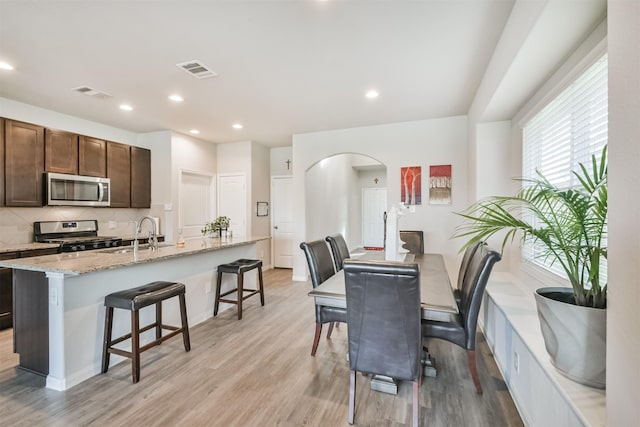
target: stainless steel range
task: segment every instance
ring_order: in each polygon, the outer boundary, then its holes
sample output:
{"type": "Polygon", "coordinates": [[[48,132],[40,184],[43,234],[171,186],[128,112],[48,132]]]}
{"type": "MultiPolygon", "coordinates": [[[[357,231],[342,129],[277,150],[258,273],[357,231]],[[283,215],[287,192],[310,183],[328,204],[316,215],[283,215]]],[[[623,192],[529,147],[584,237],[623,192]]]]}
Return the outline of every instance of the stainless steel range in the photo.
{"type": "Polygon", "coordinates": [[[34,222],[34,238],[35,242],[51,243],[59,243],[61,252],[72,252],[89,250],[122,246],[122,238],[107,236],[98,236],[98,225],[97,220],[78,220],[76,221],[46,221],[34,222]]]}

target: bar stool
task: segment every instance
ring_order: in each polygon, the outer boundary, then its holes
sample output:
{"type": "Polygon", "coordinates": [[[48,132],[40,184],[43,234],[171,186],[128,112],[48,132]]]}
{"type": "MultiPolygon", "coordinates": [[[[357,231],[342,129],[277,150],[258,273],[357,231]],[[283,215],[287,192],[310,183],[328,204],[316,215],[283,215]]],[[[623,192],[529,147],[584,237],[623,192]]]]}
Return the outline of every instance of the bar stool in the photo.
{"type": "Polygon", "coordinates": [[[140,354],[149,349],[178,334],[182,333],[185,350],[190,352],[190,342],[185,299],[185,285],[177,282],[157,281],[142,286],[109,294],[105,298],[106,313],[102,363],[102,373],[106,373],[109,367],[110,355],[112,353],[132,359],[132,373],[133,383],[137,383],[140,378],[140,354]],[[162,324],[162,301],[176,296],[179,297],[180,310],[182,326],[180,327],[166,325],[162,324]],[[113,340],[111,339],[114,307],[131,311],[131,332],[113,340]],[[154,304],[156,305],[156,321],[140,329],[139,322],[139,309],[154,304]],[[140,333],[151,329],[155,327],[156,335],[155,340],[141,347],[140,342],[140,333]],[[112,346],[131,338],[131,352],[115,348],[112,346]],[[172,330],[169,334],[162,336],[162,329],[172,330]]]}
{"type": "Polygon", "coordinates": [[[262,307],[264,304],[263,277],[262,272],[262,261],[249,259],[239,259],[230,263],[222,264],[217,267],[218,274],[217,278],[216,297],[214,307],[214,316],[218,314],[219,302],[224,302],[237,305],[237,310],[238,320],[242,320],[242,301],[248,298],[259,293],[262,307]],[[243,277],[245,272],[258,268],[259,289],[244,289],[243,282],[243,277]],[[221,294],[222,273],[236,274],[237,278],[237,287],[233,289],[221,294]],[[223,297],[237,291],[237,300],[222,298],[223,297]]]}

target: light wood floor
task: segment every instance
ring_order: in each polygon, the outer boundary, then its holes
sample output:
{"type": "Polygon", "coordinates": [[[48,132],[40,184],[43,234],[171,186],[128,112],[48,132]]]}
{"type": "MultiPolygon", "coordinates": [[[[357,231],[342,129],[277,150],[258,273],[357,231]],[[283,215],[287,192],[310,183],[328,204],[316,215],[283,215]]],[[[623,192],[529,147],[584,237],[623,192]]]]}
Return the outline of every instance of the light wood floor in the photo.
{"type": "MultiPolygon", "coordinates": [[[[237,322],[235,309],[228,310],[209,320],[191,328],[192,351],[186,354],[179,336],[142,354],[141,382],[135,385],[131,383],[131,369],[128,361],[111,368],[107,374],[96,376],[62,393],[45,389],[42,378],[15,368],[18,359],[11,352],[11,330],[0,331],[0,423],[4,426],[122,426],[338,426],[347,425],[349,368],[346,361],[347,345],[345,324],[336,331],[328,342],[323,335],[315,358],[310,356],[314,327],[314,301],[307,295],[311,283],[291,282],[291,270],[277,269],[265,272],[266,306],[261,308],[258,297],[246,299],[243,320],[237,322]]],[[[425,378],[420,393],[420,410],[421,426],[523,426],[483,337],[479,335],[479,371],[484,390],[484,396],[477,396],[466,366],[466,356],[463,350],[443,341],[429,342],[430,348],[437,358],[438,378],[425,378]]],[[[356,408],[356,424],[364,426],[402,426],[411,423],[411,384],[401,384],[398,397],[371,391],[366,377],[359,375],[356,408]]]]}

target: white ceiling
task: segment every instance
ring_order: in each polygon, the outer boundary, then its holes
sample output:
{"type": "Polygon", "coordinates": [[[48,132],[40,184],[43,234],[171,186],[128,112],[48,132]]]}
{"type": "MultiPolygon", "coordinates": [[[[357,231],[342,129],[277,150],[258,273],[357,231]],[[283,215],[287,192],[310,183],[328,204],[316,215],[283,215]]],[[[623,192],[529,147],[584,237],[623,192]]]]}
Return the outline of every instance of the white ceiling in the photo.
{"type": "MultiPolygon", "coordinates": [[[[194,127],[202,131],[198,138],[213,142],[254,141],[270,146],[291,145],[291,134],[467,114],[487,70],[502,33],[517,3],[547,4],[542,0],[358,1],[353,0],[115,1],[0,0],[0,60],[14,64],[15,71],[0,71],[0,96],[135,132],[147,132],[168,129],[185,134],[194,127]],[[174,64],[197,59],[218,73],[219,77],[197,80],[174,64]],[[114,95],[106,100],[91,98],[71,90],[83,84],[114,95]],[[380,91],[379,99],[367,100],[363,94],[372,87],[380,91]],[[176,92],[186,100],[177,105],[166,98],[176,92]],[[126,102],[135,110],[126,113],[117,107],[126,102]],[[230,126],[239,121],[245,126],[239,132],[230,126]]],[[[564,41],[556,48],[535,43],[533,28],[523,28],[520,57],[528,52],[545,57],[543,69],[527,73],[527,79],[518,86],[522,97],[530,95],[557,63],[548,59],[566,57],[588,29],[593,27],[606,11],[606,0],[585,0],[566,4],[587,12],[572,14],[581,21],[566,30],[560,21],[555,29],[564,41]]],[[[508,65],[493,68],[512,88],[515,77],[508,65]]],[[[509,107],[492,108],[507,116],[522,104],[522,99],[510,101],[509,107]]],[[[548,44],[548,29],[540,41],[548,44]]]]}

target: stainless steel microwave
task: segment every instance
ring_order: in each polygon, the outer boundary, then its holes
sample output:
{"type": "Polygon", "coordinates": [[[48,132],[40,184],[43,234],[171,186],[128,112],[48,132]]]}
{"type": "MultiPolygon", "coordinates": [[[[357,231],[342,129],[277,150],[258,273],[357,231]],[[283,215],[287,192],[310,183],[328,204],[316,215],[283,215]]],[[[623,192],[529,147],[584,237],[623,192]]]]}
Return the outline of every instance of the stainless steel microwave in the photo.
{"type": "Polygon", "coordinates": [[[108,207],[110,204],[110,178],[94,177],[53,173],[46,173],[46,191],[47,205],[80,206],[108,207]]]}

